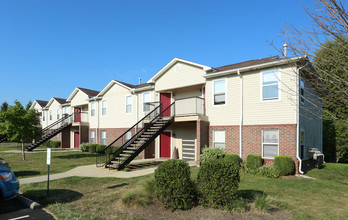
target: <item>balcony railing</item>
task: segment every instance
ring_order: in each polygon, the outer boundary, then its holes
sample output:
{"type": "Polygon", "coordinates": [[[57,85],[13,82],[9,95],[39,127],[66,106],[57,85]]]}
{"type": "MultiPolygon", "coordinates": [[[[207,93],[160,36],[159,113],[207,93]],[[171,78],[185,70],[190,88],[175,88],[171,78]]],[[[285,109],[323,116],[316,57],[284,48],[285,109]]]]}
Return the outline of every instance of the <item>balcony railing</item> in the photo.
{"type": "Polygon", "coordinates": [[[200,115],[205,115],[205,101],[203,98],[199,97],[187,97],[189,98],[185,98],[177,99],[175,101],[175,115],[178,116],[200,115]]]}

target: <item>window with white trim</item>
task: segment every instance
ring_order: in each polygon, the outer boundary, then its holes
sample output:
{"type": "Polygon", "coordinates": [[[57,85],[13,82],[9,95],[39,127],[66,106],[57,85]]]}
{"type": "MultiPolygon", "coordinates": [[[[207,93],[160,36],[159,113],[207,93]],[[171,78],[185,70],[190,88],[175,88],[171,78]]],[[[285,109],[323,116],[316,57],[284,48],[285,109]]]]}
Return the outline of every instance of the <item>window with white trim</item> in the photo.
{"type": "Polygon", "coordinates": [[[91,144],[95,144],[95,131],[93,130],[91,130],[90,135],[90,140],[91,144]]]}
{"type": "Polygon", "coordinates": [[[43,111],[43,121],[45,121],[45,111],[43,111]]]}
{"type": "Polygon", "coordinates": [[[49,117],[51,121],[52,119],[52,110],[49,110],[49,117]]]}
{"type": "Polygon", "coordinates": [[[131,131],[128,131],[125,135],[125,141],[127,141],[131,139],[132,135],[131,131]]]}
{"type": "Polygon", "coordinates": [[[59,120],[60,116],[60,109],[57,109],[57,120],[59,120]]]}
{"type": "Polygon", "coordinates": [[[150,92],[144,92],[143,95],[143,112],[149,112],[150,110],[150,106],[151,105],[147,104],[151,102],[151,99],[150,92]]]}
{"type": "Polygon", "coordinates": [[[91,105],[91,116],[94,117],[95,115],[95,110],[96,112],[95,107],[95,102],[93,102],[95,101],[91,102],[90,107],[91,105]]]}
{"type": "Polygon", "coordinates": [[[213,103],[215,105],[222,105],[226,104],[226,79],[219,79],[221,80],[217,80],[213,81],[213,91],[214,95],[213,100],[214,98],[213,103]]]}
{"type": "Polygon", "coordinates": [[[101,144],[106,145],[106,131],[101,131],[101,144]]]}
{"type": "Polygon", "coordinates": [[[130,95],[128,96],[126,96],[126,112],[127,114],[132,113],[132,105],[133,101],[132,100],[132,96],[130,95]]]}
{"type": "Polygon", "coordinates": [[[275,70],[271,71],[263,72],[262,75],[262,100],[264,101],[271,100],[275,100],[279,99],[279,78],[280,76],[279,71],[275,70]]]}
{"type": "Polygon", "coordinates": [[[262,157],[264,158],[268,158],[273,159],[274,157],[279,155],[279,130],[277,129],[264,129],[266,130],[262,130],[262,153],[263,153],[262,157]]]}
{"type": "Polygon", "coordinates": [[[102,100],[102,114],[104,117],[107,113],[107,100],[102,100]]]}
{"type": "Polygon", "coordinates": [[[299,93],[300,97],[300,103],[304,104],[305,99],[304,98],[304,94],[305,96],[304,91],[305,85],[303,80],[300,80],[300,89],[299,93]]]}
{"type": "Polygon", "coordinates": [[[68,112],[68,108],[66,107],[64,107],[64,114],[67,114],[68,112]]]}
{"type": "Polygon", "coordinates": [[[213,147],[222,149],[224,152],[225,148],[225,130],[213,130],[213,147]]]}

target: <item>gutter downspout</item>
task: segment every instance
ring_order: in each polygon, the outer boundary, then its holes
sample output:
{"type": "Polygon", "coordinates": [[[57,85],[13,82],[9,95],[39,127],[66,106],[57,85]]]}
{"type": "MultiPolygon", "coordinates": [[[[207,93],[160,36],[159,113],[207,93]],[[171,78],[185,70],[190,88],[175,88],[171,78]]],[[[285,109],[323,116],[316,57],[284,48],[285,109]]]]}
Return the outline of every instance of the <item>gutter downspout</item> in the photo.
{"type": "Polygon", "coordinates": [[[95,99],[95,103],[96,101],[95,105],[97,106],[97,123],[96,134],[95,141],[96,139],[95,143],[98,144],[99,144],[99,125],[100,121],[99,108],[99,101],[97,101],[96,97],[95,99]]]}
{"type": "Polygon", "coordinates": [[[306,64],[306,65],[297,69],[297,89],[296,87],[297,91],[296,103],[297,105],[296,117],[297,125],[297,146],[296,157],[298,161],[299,159],[299,172],[300,174],[304,174],[304,172],[302,170],[302,160],[299,156],[299,145],[300,137],[299,139],[300,133],[299,122],[301,121],[299,120],[300,114],[300,109],[299,94],[300,76],[300,69],[301,69],[308,65],[308,60],[306,64]]]}
{"type": "Polygon", "coordinates": [[[242,77],[240,73],[240,71],[238,68],[237,72],[240,79],[240,125],[239,132],[240,148],[240,157],[242,160],[242,133],[243,117],[243,81],[242,77]]]}

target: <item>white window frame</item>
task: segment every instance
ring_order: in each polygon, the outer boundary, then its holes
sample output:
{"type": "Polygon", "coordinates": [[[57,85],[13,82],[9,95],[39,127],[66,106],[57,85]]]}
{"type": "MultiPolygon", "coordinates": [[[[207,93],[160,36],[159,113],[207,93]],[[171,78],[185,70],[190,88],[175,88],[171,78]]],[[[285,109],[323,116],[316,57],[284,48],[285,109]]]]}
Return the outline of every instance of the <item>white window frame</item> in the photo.
{"type": "Polygon", "coordinates": [[[132,133],[133,132],[129,131],[125,134],[125,142],[126,142],[132,138],[132,133]]]}
{"type": "Polygon", "coordinates": [[[151,102],[151,92],[149,91],[145,92],[143,92],[142,95],[142,104],[143,102],[142,108],[142,112],[145,113],[144,108],[145,110],[145,103],[149,103],[151,102]],[[149,100],[146,102],[145,101],[145,94],[148,94],[149,96],[149,100]]]}
{"type": "Polygon", "coordinates": [[[212,106],[214,107],[227,106],[227,93],[228,89],[227,84],[227,78],[222,78],[214,80],[212,82],[212,106]],[[215,86],[215,82],[217,81],[224,81],[225,83],[225,102],[224,104],[220,104],[216,105],[215,102],[215,92],[214,94],[215,86]]]}
{"type": "Polygon", "coordinates": [[[279,156],[279,141],[280,143],[279,129],[263,129],[262,132],[261,136],[262,146],[261,145],[262,151],[262,158],[265,159],[274,159],[274,156],[273,158],[271,157],[264,157],[264,146],[265,144],[268,145],[266,144],[276,145],[278,146],[277,151],[277,155],[275,156],[279,156]],[[263,139],[264,135],[264,131],[268,130],[266,131],[273,130],[277,130],[278,132],[278,141],[277,145],[276,143],[265,143],[263,141],[264,137],[263,139]]]}
{"type": "Polygon", "coordinates": [[[271,69],[265,70],[260,72],[260,98],[261,102],[274,102],[281,101],[281,72],[279,68],[275,69],[271,69]],[[278,73],[277,80],[278,78],[278,83],[274,84],[265,85],[268,86],[273,86],[277,84],[278,86],[278,97],[276,98],[272,98],[264,99],[263,96],[263,89],[264,85],[263,84],[263,74],[268,73],[270,72],[276,72],[278,73]]]}
{"type": "Polygon", "coordinates": [[[60,116],[60,109],[58,107],[57,112],[57,120],[59,120],[60,116]]]}
{"type": "Polygon", "coordinates": [[[105,99],[104,98],[101,102],[102,111],[101,112],[102,116],[106,116],[107,114],[107,100],[105,99]],[[105,103],[105,107],[104,108],[103,103],[105,103]],[[104,111],[105,109],[105,113],[104,111]]]}
{"type": "Polygon", "coordinates": [[[125,98],[125,113],[128,114],[132,114],[133,110],[133,96],[131,95],[126,95],[125,98]],[[130,97],[130,102],[132,103],[128,104],[127,103],[127,98],[130,97]],[[127,112],[127,106],[128,106],[132,107],[130,108],[130,112],[127,112]]]}
{"type": "Polygon", "coordinates": [[[96,111],[96,103],[97,102],[93,101],[90,103],[91,113],[90,111],[91,117],[95,117],[96,111]]]}
{"type": "Polygon", "coordinates": [[[91,136],[90,141],[91,139],[91,144],[95,144],[96,143],[95,140],[95,130],[91,130],[90,133],[91,136]],[[93,135],[92,136],[92,134],[93,134],[93,135]]]}
{"type": "Polygon", "coordinates": [[[68,113],[67,109],[68,110],[66,106],[65,105],[63,112],[64,110],[63,114],[67,114],[68,113]]]}
{"type": "Polygon", "coordinates": [[[43,120],[41,121],[45,121],[45,111],[43,111],[43,116],[42,114],[43,117],[42,118],[43,120]]]}
{"type": "Polygon", "coordinates": [[[213,130],[213,146],[214,148],[218,148],[219,147],[215,147],[215,143],[219,143],[221,144],[223,143],[224,145],[223,151],[224,150],[225,152],[226,146],[226,131],[223,129],[216,129],[218,130],[213,130]],[[215,139],[216,138],[215,135],[216,132],[222,132],[223,130],[225,138],[224,142],[217,142],[215,139]]]}
{"type": "Polygon", "coordinates": [[[49,119],[52,120],[52,110],[49,110],[49,119]]]}
{"type": "Polygon", "coordinates": [[[107,131],[103,130],[101,132],[101,143],[102,145],[106,145],[106,132],[107,131]],[[105,134],[105,138],[104,136],[105,134]]]}

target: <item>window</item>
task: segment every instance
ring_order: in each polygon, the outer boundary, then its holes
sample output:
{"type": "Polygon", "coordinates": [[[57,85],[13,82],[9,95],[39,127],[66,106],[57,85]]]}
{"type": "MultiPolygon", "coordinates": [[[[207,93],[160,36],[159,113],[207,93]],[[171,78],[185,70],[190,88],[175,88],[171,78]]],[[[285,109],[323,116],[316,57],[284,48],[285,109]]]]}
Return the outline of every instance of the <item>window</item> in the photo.
{"type": "Polygon", "coordinates": [[[60,116],[60,109],[57,109],[57,120],[59,120],[60,116]]]}
{"type": "Polygon", "coordinates": [[[92,117],[95,116],[95,102],[91,102],[91,115],[92,117]]]}
{"type": "Polygon", "coordinates": [[[95,131],[93,130],[91,130],[90,136],[90,140],[91,144],[95,144],[95,131]]]}
{"type": "Polygon", "coordinates": [[[304,86],[304,81],[302,80],[300,80],[300,103],[304,104],[305,99],[304,101],[304,94],[305,96],[304,92],[305,84],[304,86]]]}
{"type": "Polygon", "coordinates": [[[101,144],[106,145],[106,131],[101,131],[101,144]]]}
{"type": "Polygon", "coordinates": [[[106,100],[102,100],[102,114],[104,117],[107,113],[107,101],[106,100]]]}
{"type": "Polygon", "coordinates": [[[151,101],[150,92],[144,92],[143,95],[143,112],[149,112],[150,110],[150,105],[146,103],[150,103],[151,101]]]}
{"type": "Polygon", "coordinates": [[[52,119],[52,110],[49,110],[49,117],[51,121],[52,119]]]}
{"type": "Polygon", "coordinates": [[[223,150],[224,152],[225,148],[225,130],[214,130],[213,133],[213,147],[219,148],[223,150]]]}
{"type": "Polygon", "coordinates": [[[126,96],[126,113],[132,113],[132,96],[130,95],[131,96],[126,96]]]}
{"type": "Polygon", "coordinates": [[[64,107],[64,114],[65,114],[69,113],[66,111],[68,110],[67,107],[64,107]]]}
{"type": "Polygon", "coordinates": [[[272,158],[272,159],[276,156],[278,156],[279,144],[279,130],[277,129],[270,129],[266,130],[263,130],[262,133],[262,146],[263,158],[272,158]]]}
{"type": "Polygon", "coordinates": [[[56,137],[56,140],[59,141],[60,139],[60,134],[58,133],[56,137]]]}
{"type": "Polygon", "coordinates": [[[262,74],[262,100],[275,100],[279,99],[279,72],[276,70],[272,71],[264,72],[262,74]]]}
{"type": "Polygon", "coordinates": [[[45,121],[45,111],[43,111],[43,121],[45,121]]]}
{"type": "Polygon", "coordinates": [[[125,136],[125,140],[126,142],[131,139],[132,135],[131,131],[130,131],[126,133],[125,136]]]}
{"type": "Polygon", "coordinates": [[[214,99],[213,101],[214,105],[224,105],[226,102],[226,79],[220,79],[222,80],[217,80],[213,82],[213,87],[214,99]]]}

